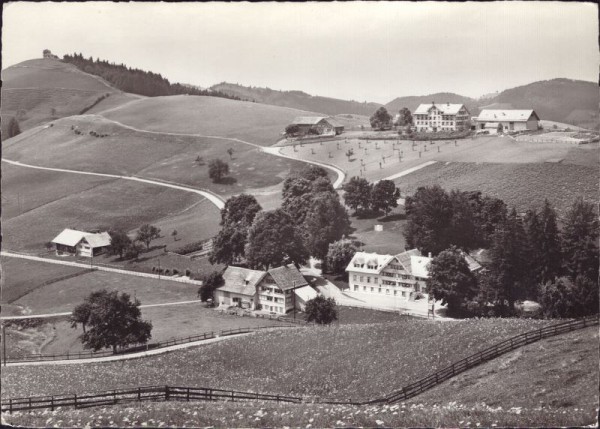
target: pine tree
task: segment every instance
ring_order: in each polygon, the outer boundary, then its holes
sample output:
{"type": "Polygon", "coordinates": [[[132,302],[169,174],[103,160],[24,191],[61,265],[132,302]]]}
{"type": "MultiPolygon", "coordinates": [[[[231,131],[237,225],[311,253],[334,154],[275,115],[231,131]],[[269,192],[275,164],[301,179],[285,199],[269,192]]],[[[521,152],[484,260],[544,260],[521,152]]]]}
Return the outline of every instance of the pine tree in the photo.
{"type": "Polygon", "coordinates": [[[574,280],[579,275],[585,276],[591,280],[597,281],[598,275],[598,263],[599,259],[598,248],[598,229],[599,225],[596,213],[594,211],[594,206],[590,203],[585,202],[582,198],[577,198],[565,217],[562,238],[563,267],[567,276],[574,280]]]}
{"type": "Polygon", "coordinates": [[[541,282],[544,283],[552,281],[560,274],[561,268],[561,260],[560,239],[559,230],[557,224],[557,215],[554,209],[546,198],[544,206],[540,214],[540,219],[542,236],[542,240],[540,244],[540,251],[541,255],[540,268],[541,282]]]}

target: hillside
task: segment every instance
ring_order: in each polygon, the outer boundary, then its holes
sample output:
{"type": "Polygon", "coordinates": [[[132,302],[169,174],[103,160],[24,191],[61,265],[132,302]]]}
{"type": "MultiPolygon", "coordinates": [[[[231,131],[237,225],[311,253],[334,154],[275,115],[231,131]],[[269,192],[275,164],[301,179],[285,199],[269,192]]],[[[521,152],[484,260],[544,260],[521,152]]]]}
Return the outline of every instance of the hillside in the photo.
{"type": "Polygon", "coordinates": [[[273,90],[269,88],[250,87],[224,82],[213,86],[212,85],[211,90],[226,93],[243,99],[252,100],[259,103],[267,104],[317,112],[327,115],[348,114],[354,114],[371,116],[376,109],[381,105],[379,103],[350,101],[327,97],[317,96],[313,96],[301,91],[285,91],[273,90]]]}
{"type": "Polygon", "coordinates": [[[413,111],[421,104],[425,104],[433,102],[438,104],[447,103],[457,103],[464,104],[473,116],[475,116],[479,113],[478,102],[477,100],[454,93],[447,93],[438,93],[422,96],[408,96],[398,97],[385,105],[386,109],[393,115],[397,113],[401,108],[406,107],[413,111]]]}
{"type": "Polygon", "coordinates": [[[1,110],[3,135],[10,117],[16,117],[22,131],[53,119],[77,114],[95,104],[100,99],[108,99],[112,95],[120,92],[100,78],[82,72],[73,66],[54,59],[36,59],[23,62],[8,68],[2,71],[1,110]]]}
{"type": "Polygon", "coordinates": [[[297,116],[317,115],[315,113],[289,108],[245,101],[240,101],[214,97],[186,96],[156,97],[142,99],[138,102],[126,105],[121,108],[105,113],[106,117],[137,128],[153,131],[239,138],[260,145],[271,145],[281,138],[281,134],[289,123],[297,116]]]}
{"type": "Polygon", "coordinates": [[[527,108],[533,108],[542,119],[571,124],[587,128],[598,128],[598,109],[600,101],[600,96],[597,83],[560,78],[545,81],[541,81],[503,91],[497,96],[489,100],[484,104],[507,103],[516,109],[527,108]]]}

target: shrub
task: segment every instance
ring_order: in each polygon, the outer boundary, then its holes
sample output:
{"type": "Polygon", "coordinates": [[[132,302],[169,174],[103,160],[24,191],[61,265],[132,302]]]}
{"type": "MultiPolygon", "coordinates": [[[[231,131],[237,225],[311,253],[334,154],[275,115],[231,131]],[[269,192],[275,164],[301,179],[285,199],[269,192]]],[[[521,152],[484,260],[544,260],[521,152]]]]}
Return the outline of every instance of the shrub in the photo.
{"type": "Polygon", "coordinates": [[[191,243],[172,249],[171,252],[174,253],[182,255],[187,255],[187,254],[202,250],[205,240],[201,241],[199,241],[191,243]]]}
{"type": "Polygon", "coordinates": [[[185,272],[185,276],[192,278],[191,277],[191,271],[190,269],[186,269],[185,272]]]}

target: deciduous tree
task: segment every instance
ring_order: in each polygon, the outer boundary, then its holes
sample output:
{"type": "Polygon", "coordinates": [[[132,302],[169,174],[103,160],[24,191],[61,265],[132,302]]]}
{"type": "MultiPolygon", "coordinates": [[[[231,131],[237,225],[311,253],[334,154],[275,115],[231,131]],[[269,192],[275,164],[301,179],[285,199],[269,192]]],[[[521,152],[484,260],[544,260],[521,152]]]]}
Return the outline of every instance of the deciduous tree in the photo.
{"type": "Polygon", "coordinates": [[[343,196],[345,204],[356,212],[367,210],[370,208],[371,200],[372,185],[366,179],[354,176],[343,186],[344,196],[343,196]]]}
{"type": "Polygon", "coordinates": [[[350,222],[346,210],[339,201],[336,193],[323,192],[315,195],[306,215],[302,228],[307,249],[310,254],[315,257],[322,260],[326,257],[329,245],[350,232],[350,222]]]}
{"type": "Polygon", "coordinates": [[[328,251],[324,265],[327,271],[336,274],[344,274],[346,268],[354,256],[358,249],[351,240],[343,239],[329,244],[328,251]]]}
{"type": "Polygon", "coordinates": [[[398,207],[397,201],[400,197],[400,191],[391,180],[381,180],[373,186],[371,193],[371,209],[375,211],[383,211],[387,217],[392,208],[398,207]]]}
{"type": "Polygon", "coordinates": [[[448,305],[448,311],[449,315],[458,315],[463,314],[467,303],[477,295],[477,284],[475,276],[470,271],[467,263],[458,248],[453,246],[443,251],[433,258],[428,268],[429,276],[426,282],[428,292],[437,300],[441,300],[443,303],[448,305]]]}
{"type": "Polygon", "coordinates": [[[254,268],[261,268],[267,270],[271,267],[276,267],[290,263],[294,263],[297,267],[307,262],[309,254],[306,249],[301,235],[290,216],[282,209],[258,213],[249,231],[248,240],[245,250],[245,254],[249,265],[254,268]]]}
{"type": "Polygon", "coordinates": [[[396,125],[401,126],[413,125],[413,119],[411,111],[408,108],[404,107],[399,110],[399,116],[396,125]]]}
{"type": "Polygon", "coordinates": [[[388,112],[386,108],[382,106],[371,116],[370,121],[371,127],[376,130],[380,130],[391,127],[392,116],[388,112]]]}
{"type": "Polygon", "coordinates": [[[122,259],[125,252],[131,246],[132,242],[126,233],[122,230],[117,229],[109,231],[109,234],[111,238],[110,252],[113,254],[118,254],[121,259],[122,259]]]}
{"type": "Polygon", "coordinates": [[[152,225],[148,224],[144,224],[138,229],[136,237],[136,241],[139,241],[145,244],[147,250],[149,250],[150,243],[155,239],[160,238],[160,229],[152,225]]]}
{"type": "Polygon", "coordinates": [[[142,344],[147,342],[151,337],[152,324],[141,319],[140,302],[136,299],[132,301],[129,294],[112,291],[101,290],[91,293],[80,306],[76,307],[71,320],[73,327],[78,323],[84,323],[89,327],[80,337],[84,347],[95,351],[105,348],[112,347],[113,353],[117,353],[117,347],[125,347],[132,344],[142,344]]]}
{"type": "Polygon", "coordinates": [[[229,168],[228,164],[220,159],[216,159],[209,161],[208,167],[209,169],[209,176],[215,183],[219,183],[223,178],[229,174],[229,168]]]}
{"type": "Polygon", "coordinates": [[[321,295],[319,295],[312,299],[311,299],[306,302],[305,311],[308,322],[315,322],[319,324],[329,324],[338,319],[337,310],[337,306],[335,300],[332,298],[326,298],[321,295]]]}
{"type": "Polygon", "coordinates": [[[202,278],[203,283],[198,292],[200,299],[203,302],[214,299],[214,291],[225,283],[221,271],[213,271],[202,278]]]}

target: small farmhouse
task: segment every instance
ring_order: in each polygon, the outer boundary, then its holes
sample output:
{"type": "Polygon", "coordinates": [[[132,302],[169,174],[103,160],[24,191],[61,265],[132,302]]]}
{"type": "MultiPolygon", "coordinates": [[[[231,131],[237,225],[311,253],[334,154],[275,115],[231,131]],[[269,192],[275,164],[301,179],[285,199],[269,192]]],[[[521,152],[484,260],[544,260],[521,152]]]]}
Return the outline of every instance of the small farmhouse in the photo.
{"type": "Polygon", "coordinates": [[[332,135],[330,136],[341,134],[344,130],[344,126],[332,118],[324,117],[298,117],[289,125],[295,125],[299,128],[297,134],[302,135],[314,134],[315,135],[332,135]]]}
{"type": "Polygon", "coordinates": [[[495,134],[499,131],[509,132],[513,131],[538,130],[540,118],[533,109],[524,110],[504,109],[506,110],[483,109],[477,118],[477,130],[488,130],[491,134],[495,134]]]}
{"type": "Polygon", "coordinates": [[[430,104],[420,104],[412,114],[414,125],[418,131],[425,132],[452,131],[456,131],[465,128],[470,128],[470,114],[467,108],[462,104],[453,104],[449,103],[437,104],[433,102],[430,104]]]}
{"type": "Polygon", "coordinates": [[[267,271],[252,270],[239,267],[229,266],[223,274],[225,284],[214,291],[215,302],[219,305],[228,306],[232,305],[254,310],[259,309],[284,315],[294,308],[304,311],[305,302],[317,295],[316,291],[310,286],[296,267],[290,265],[271,269],[267,271]]]}
{"type": "Polygon", "coordinates": [[[100,254],[107,250],[111,243],[111,238],[108,232],[94,233],[70,229],[65,229],[51,241],[54,246],[57,255],[62,255],[67,254],[86,257],[92,257],[100,254]]]}
{"type": "MultiPolygon", "coordinates": [[[[357,252],[345,270],[349,273],[350,292],[386,295],[398,299],[413,300],[417,293],[427,293],[426,281],[429,276],[428,266],[431,261],[431,255],[423,257],[418,249],[412,249],[396,255],[382,255],[375,253],[357,252]]],[[[475,260],[466,254],[463,255],[471,271],[477,271],[482,268],[475,260]]]]}

